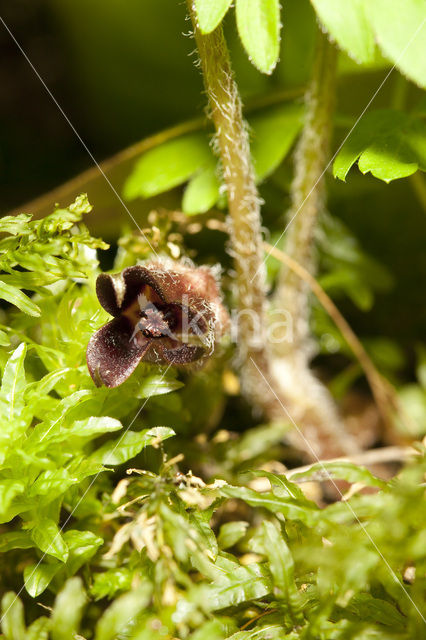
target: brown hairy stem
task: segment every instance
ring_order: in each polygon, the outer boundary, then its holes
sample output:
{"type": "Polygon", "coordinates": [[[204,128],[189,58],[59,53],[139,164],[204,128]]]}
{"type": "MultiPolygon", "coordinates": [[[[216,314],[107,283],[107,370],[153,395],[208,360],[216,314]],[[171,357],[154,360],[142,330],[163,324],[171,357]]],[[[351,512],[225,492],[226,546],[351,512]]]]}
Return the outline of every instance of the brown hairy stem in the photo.
{"type": "MultiPolygon", "coordinates": [[[[334,108],[336,65],[337,51],[324,34],[318,30],[316,54],[311,81],[305,97],[306,109],[304,128],[295,152],[295,171],[290,193],[291,203],[286,230],[286,254],[311,272],[315,270],[314,235],[318,219],[325,206],[325,190],[324,173],[328,161],[334,108]]],[[[280,345],[282,354],[302,350],[308,359],[311,354],[309,322],[309,301],[306,283],[302,280],[289,268],[284,268],[281,272],[276,298],[277,303],[282,304],[293,319],[293,339],[290,345],[283,341],[280,345]]]]}
{"type": "MultiPolygon", "coordinates": [[[[271,359],[265,334],[267,325],[265,275],[261,229],[260,207],[251,160],[248,134],[242,114],[242,106],[232,71],[228,52],[221,25],[205,36],[199,32],[192,0],[188,0],[210,112],[216,131],[216,138],[228,200],[229,216],[228,225],[236,275],[239,355],[241,367],[242,390],[254,406],[261,407],[270,419],[290,418],[296,429],[290,433],[291,444],[306,452],[311,459],[352,453],[358,449],[351,436],[339,432],[337,424],[330,424],[317,416],[316,404],[323,401],[323,396],[313,384],[307,389],[306,380],[300,380],[299,392],[302,402],[295,402],[287,393],[286,375],[282,376],[282,367],[276,365],[279,358],[271,359]],[[304,434],[299,430],[298,423],[303,427],[304,434]]],[[[312,167],[303,178],[296,172],[295,184],[304,194],[313,173],[321,172],[326,158],[321,147],[319,163],[315,161],[316,148],[311,152],[312,138],[308,134],[312,127],[309,119],[302,138],[300,153],[308,153],[312,167]]],[[[328,72],[332,56],[328,54],[328,44],[321,41],[324,51],[320,65],[317,59],[311,91],[315,112],[312,118],[316,128],[318,119],[323,127],[325,118],[319,103],[319,77],[328,72]]],[[[327,418],[334,417],[332,400],[327,398],[327,418]]],[[[307,204],[317,211],[319,193],[307,204]]],[[[293,202],[296,203],[296,186],[293,195],[293,202]]],[[[296,277],[297,287],[301,281],[296,277]]]]}
{"type": "Polygon", "coordinates": [[[239,314],[238,336],[239,356],[244,391],[257,404],[264,406],[267,393],[259,384],[258,376],[253,361],[266,376],[269,364],[266,344],[262,334],[266,325],[265,307],[266,303],[266,290],[261,231],[260,203],[256,187],[250,152],[248,131],[242,115],[242,105],[232,70],[228,50],[220,24],[211,34],[203,35],[198,28],[193,2],[188,0],[188,6],[193,25],[209,106],[209,113],[216,130],[216,143],[221,163],[221,168],[228,198],[230,247],[234,259],[237,306],[239,314]]]}
{"type": "MultiPolygon", "coordinates": [[[[411,419],[407,416],[402,407],[395,389],[378,371],[361,342],[335,304],[316,279],[310,272],[287,254],[276,247],[264,241],[263,246],[265,253],[272,256],[284,264],[299,278],[306,284],[333,321],[351,350],[365,374],[387,432],[388,440],[393,442],[398,439],[394,426],[394,413],[407,428],[408,433],[416,428],[411,419]]],[[[212,218],[207,221],[206,227],[226,232],[226,225],[216,218],[212,218]]]]}
{"type": "MultiPolygon", "coordinates": [[[[283,327],[275,343],[272,370],[276,381],[287,393],[290,411],[309,439],[319,457],[355,454],[359,449],[356,440],[346,432],[343,421],[339,417],[334,401],[327,389],[312,373],[309,364],[315,349],[309,326],[310,308],[310,291],[307,283],[286,264],[281,270],[274,300],[275,311],[285,312],[291,323],[291,337],[287,336],[288,326],[283,327]]],[[[309,272],[315,272],[315,257],[314,238],[317,222],[325,204],[325,192],[324,175],[328,161],[334,109],[337,51],[318,28],[316,52],[311,79],[305,98],[306,109],[304,127],[295,152],[295,170],[291,190],[291,205],[286,229],[286,254],[309,272]]]]}

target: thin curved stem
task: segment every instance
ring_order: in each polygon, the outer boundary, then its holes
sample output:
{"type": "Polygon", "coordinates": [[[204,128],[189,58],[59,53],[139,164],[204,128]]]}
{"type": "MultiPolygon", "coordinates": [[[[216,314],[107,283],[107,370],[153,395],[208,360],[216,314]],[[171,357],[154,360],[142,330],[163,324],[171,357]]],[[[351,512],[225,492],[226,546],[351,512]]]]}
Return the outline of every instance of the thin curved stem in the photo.
{"type": "MultiPolygon", "coordinates": [[[[207,127],[209,119],[205,117],[190,119],[161,131],[139,141],[108,158],[99,162],[99,166],[107,176],[115,169],[126,162],[130,162],[144,153],[166,142],[186,134],[201,130],[207,127]]],[[[76,195],[88,191],[95,180],[103,180],[98,167],[94,166],[82,172],[71,179],[34,199],[8,212],[7,215],[15,215],[24,211],[32,212],[35,218],[40,217],[44,211],[50,209],[53,203],[58,202],[68,203],[74,200],[76,195]]],[[[247,105],[246,111],[250,112],[292,100],[303,95],[305,87],[299,87],[291,89],[277,91],[264,96],[253,97],[247,105]]]]}
{"type": "MultiPolygon", "coordinates": [[[[89,186],[97,179],[104,180],[97,166],[93,166],[50,191],[36,198],[9,212],[8,215],[15,215],[24,211],[32,212],[35,218],[41,217],[45,209],[50,209],[55,202],[69,203],[79,194],[87,191],[89,186]]],[[[130,146],[98,164],[104,174],[109,174],[113,169],[127,161],[130,161],[149,150],[177,137],[200,129],[206,122],[206,118],[196,118],[157,133],[130,146]]]]}
{"type": "Polygon", "coordinates": [[[413,428],[412,421],[403,412],[397,395],[391,384],[379,373],[362,344],[334,303],[311,273],[286,253],[265,242],[264,246],[266,251],[288,267],[292,272],[306,284],[332,319],[360,364],[366,376],[386,429],[392,440],[396,439],[393,416],[393,411],[396,411],[402,421],[407,424],[409,431],[413,428]]]}

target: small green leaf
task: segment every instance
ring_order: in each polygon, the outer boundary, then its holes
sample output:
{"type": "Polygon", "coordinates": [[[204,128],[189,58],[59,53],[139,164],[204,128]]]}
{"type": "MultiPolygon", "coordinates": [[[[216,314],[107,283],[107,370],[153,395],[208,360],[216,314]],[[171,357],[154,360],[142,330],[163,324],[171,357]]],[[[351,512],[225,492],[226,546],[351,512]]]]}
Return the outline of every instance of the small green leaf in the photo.
{"type": "Polygon", "coordinates": [[[344,181],[351,166],[358,160],[360,170],[364,173],[370,172],[376,177],[386,182],[411,175],[419,169],[426,171],[426,124],[420,119],[405,113],[392,110],[378,110],[366,114],[351,133],[334,161],[333,170],[334,176],[344,181]]]}
{"type": "Polygon", "coordinates": [[[66,570],[68,575],[74,575],[82,565],[92,558],[103,543],[103,539],[90,531],[68,530],[63,536],[69,550],[69,556],[66,565],[66,570]]]}
{"type": "Polygon", "coordinates": [[[27,392],[34,392],[38,397],[44,394],[48,394],[51,390],[55,388],[56,384],[64,379],[65,375],[73,370],[69,367],[56,370],[52,371],[37,381],[28,385],[27,386],[27,392]]]}
{"type": "Polygon", "coordinates": [[[278,422],[273,422],[266,425],[262,425],[246,430],[242,435],[235,443],[230,442],[226,451],[226,460],[234,467],[240,465],[269,451],[274,446],[282,442],[291,427],[288,423],[278,422]]]}
{"type": "Polygon", "coordinates": [[[270,74],[276,66],[279,55],[280,31],[280,7],[279,0],[237,0],[236,7],[237,28],[242,42],[251,61],[261,72],[270,74]]]}
{"type": "Polygon", "coordinates": [[[194,511],[193,513],[190,513],[188,517],[190,526],[195,528],[199,537],[200,543],[209,553],[212,558],[216,558],[218,551],[218,545],[216,537],[209,523],[209,518],[206,519],[205,515],[201,512],[194,511]]]}
{"type": "Polygon", "coordinates": [[[282,534],[272,522],[268,521],[262,522],[263,530],[263,552],[268,558],[271,572],[274,579],[274,585],[278,589],[280,598],[285,600],[294,621],[300,621],[300,612],[297,611],[300,606],[300,598],[295,581],[294,572],[294,563],[292,555],[288,546],[282,534]]]}
{"type": "Polygon", "coordinates": [[[53,500],[67,491],[67,489],[77,482],[77,479],[69,475],[68,469],[60,468],[58,469],[48,470],[41,472],[29,489],[27,494],[29,498],[33,498],[43,496],[47,496],[48,500],[44,502],[53,500]]]}
{"type": "Polygon", "coordinates": [[[267,110],[260,115],[250,119],[251,139],[251,150],[257,181],[261,181],[275,170],[289,151],[295,140],[301,128],[303,121],[303,107],[299,105],[287,105],[267,110]]]}
{"type": "Polygon", "coordinates": [[[246,566],[242,566],[223,557],[219,556],[216,562],[216,566],[223,571],[217,575],[209,591],[206,600],[206,604],[210,610],[216,610],[238,605],[244,602],[261,598],[272,592],[273,588],[270,575],[265,566],[254,563],[246,566]]]}
{"type": "Polygon", "coordinates": [[[68,580],[56,597],[51,619],[51,636],[52,640],[70,640],[76,637],[79,627],[84,607],[87,601],[86,595],[81,578],[75,577],[68,580]]]}
{"type": "Polygon", "coordinates": [[[48,640],[50,624],[50,619],[45,616],[40,616],[42,617],[36,619],[28,628],[25,640],[48,640]]]}
{"type": "Polygon", "coordinates": [[[359,63],[367,63],[374,61],[375,49],[375,45],[374,34],[366,15],[365,0],[346,0],[343,2],[340,0],[311,0],[314,7],[320,20],[337,44],[359,63]]]}
{"type": "Polygon", "coordinates": [[[185,182],[195,173],[206,166],[211,166],[214,161],[212,152],[205,134],[191,134],[168,142],[145,153],[137,162],[124,187],[124,197],[129,200],[139,197],[145,198],[150,197],[171,189],[185,182]]]}
{"type": "Polygon", "coordinates": [[[115,640],[119,634],[123,633],[134,624],[135,618],[140,611],[146,607],[151,596],[152,587],[149,583],[145,583],[138,588],[117,598],[113,603],[105,612],[98,622],[96,628],[95,640],[115,640]]]}
{"type": "Polygon", "coordinates": [[[67,561],[68,555],[68,549],[63,537],[56,523],[51,518],[42,518],[31,530],[31,537],[40,550],[47,554],[57,558],[63,562],[67,561]]]}
{"type": "Polygon", "coordinates": [[[21,343],[12,354],[9,358],[5,366],[0,393],[0,405],[6,403],[5,412],[10,423],[17,414],[21,412],[24,406],[24,399],[23,395],[26,385],[24,363],[26,352],[26,347],[25,343],[21,343]]]}
{"type": "Polygon", "coordinates": [[[205,548],[205,544],[206,540],[201,537],[199,528],[192,527],[187,513],[181,514],[170,508],[163,502],[160,507],[161,516],[164,523],[164,531],[170,545],[176,557],[182,562],[188,561],[191,555],[193,555],[192,562],[194,563],[200,554],[202,555],[202,561],[207,562],[207,567],[214,566],[203,552],[198,551],[205,548]],[[192,554],[187,543],[189,538],[195,545],[192,554]]]}
{"type": "Polygon", "coordinates": [[[187,186],[184,193],[182,203],[182,211],[188,215],[205,213],[215,205],[219,198],[219,190],[220,184],[216,174],[216,168],[213,166],[202,170],[192,177],[187,186]]]}
{"type": "Polygon", "coordinates": [[[220,23],[231,5],[232,0],[195,0],[194,4],[196,12],[198,23],[200,30],[203,34],[207,34],[213,31],[220,23]]]}
{"type": "Polygon", "coordinates": [[[25,234],[28,233],[28,223],[31,221],[32,215],[23,213],[15,216],[5,216],[0,219],[0,233],[5,233],[13,235],[25,234]]]}
{"type": "Polygon", "coordinates": [[[109,417],[90,417],[83,420],[75,421],[66,431],[65,437],[69,436],[88,437],[103,433],[107,433],[119,430],[123,427],[119,420],[109,417]]]}
{"type": "Polygon", "coordinates": [[[68,468],[70,474],[80,482],[84,479],[90,476],[96,475],[106,469],[99,461],[95,461],[91,456],[87,457],[86,455],[75,455],[74,459],[68,468]]]}
{"type": "Polygon", "coordinates": [[[385,488],[387,483],[376,477],[369,471],[365,468],[346,461],[329,462],[325,461],[324,463],[318,463],[311,466],[307,471],[291,474],[291,479],[295,482],[305,479],[320,479],[324,480],[335,479],[344,480],[350,483],[362,483],[368,486],[375,486],[381,488],[385,488]]]}
{"type": "Polygon", "coordinates": [[[322,287],[328,292],[344,291],[361,310],[366,311],[372,307],[374,300],[373,292],[369,286],[361,281],[359,275],[355,270],[352,264],[348,267],[338,268],[322,276],[319,281],[322,287]]]}
{"type": "Polygon", "coordinates": [[[74,201],[68,208],[69,211],[76,216],[75,220],[77,221],[81,219],[83,215],[91,212],[93,208],[91,204],[89,203],[87,194],[84,193],[77,196],[74,201]]]}
{"type": "Polygon", "coordinates": [[[50,411],[42,422],[35,426],[25,443],[25,449],[30,450],[48,447],[50,442],[55,441],[62,441],[68,437],[66,430],[62,426],[62,422],[67,415],[76,407],[82,403],[87,401],[93,397],[93,391],[86,389],[77,391],[58,402],[55,408],[50,411]]]}
{"type": "Polygon", "coordinates": [[[376,39],[384,55],[389,58],[402,73],[421,87],[426,88],[426,57],[425,53],[426,29],[426,3],[422,0],[375,0],[364,0],[365,11],[375,33],[376,39]]]}
{"type": "Polygon", "coordinates": [[[392,339],[382,336],[378,336],[368,339],[364,339],[363,343],[368,353],[379,370],[383,372],[387,370],[389,371],[396,372],[404,367],[406,362],[406,356],[403,347],[392,339]]]}
{"type": "MultiPolygon", "coordinates": [[[[364,310],[370,308],[374,300],[374,291],[388,291],[392,285],[392,278],[388,270],[368,255],[364,253],[359,245],[358,241],[342,222],[327,215],[324,215],[318,237],[320,251],[328,266],[326,273],[319,278],[319,283],[334,299],[347,294],[357,306],[364,310]]],[[[326,333],[317,326],[318,333],[326,333]]],[[[341,344],[341,337],[337,340],[341,344]]],[[[318,314],[315,322],[318,323],[318,314]]]]}
{"type": "Polygon", "coordinates": [[[13,499],[18,495],[23,493],[25,489],[25,484],[22,480],[6,479],[4,480],[0,480],[0,514],[3,520],[4,515],[6,514],[13,499]]]}
{"type": "Polygon", "coordinates": [[[5,552],[14,549],[25,549],[29,548],[34,547],[34,543],[28,533],[24,531],[10,531],[0,535],[0,552],[5,552]]]}
{"type": "Polygon", "coordinates": [[[26,566],[24,570],[24,581],[26,590],[32,597],[36,597],[45,591],[45,590],[61,567],[61,563],[51,564],[42,563],[37,565],[33,564],[26,566]]]}
{"type": "Polygon", "coordinates": [[[281,513],[290,520],[299,520],[309,526],[314,526],[321,514],[319,510],[314,503],[304,504],[301,505],[298,500],[291,498],[277,496],[270,492],[260,493],[246,487],[238,487],[230,485],[225,485],[220,489],[221,495],[240,499],[253,507],[264,508],[273,513],[281,513]]]}
{"type": "Polygon", "coordinates": [[[92,457],[92,461],[98,461],[107,466],[112,466],[121,464],[133,458],[147,446],[151,445],[156,442],[160,442],[174,435],[174,431],[167,427],[157,427],[145,430],[140,432],[130,431],[125,432],[118,440],[108,442],[95,452],[92,457]]]}
{"type": "Polygon", "coordinates": [[[5,640],[25,640],[26,632],[24,616],[24,608],[22,602],[14,592],[10,591],[3,596],[1,604],[1,610],[2,614],[1,619],[1,628],[5,638],[5,640]]]}
{"type": "Polygon", "coordinates": [[[32,272],[28,271],[24,272],[19,271],[11,274],[3,274],[1,277],[2,281],[7,285],[21,289],[29,289],[35,291],[43,291],[42,287],[45,285],[51,284],[57,281],[57,276],[48,273],[32,272]]]}
{"type": "Polygon", "coordinates": [[[40,309],[30,298],[17,288],[8,284],[0,279],[0,297],[18,308],[25,313],[38,318],[41,314],[40,309]]]}
{"type": "Polygon", "coordinates": [[[289,497],[298,501],[299,504],[308,508],[308,509],[315,508],[315,505],[312,501],[308,500],[302,490],[293,482],[284,475],[277,475],[262,469],[258,470],[252,471],[250,473],[258,477],[264,477],[268,479],[271,485],[272,491],[273,494],[279,497],[289,497]]]}
{"type": "Polygon", "coordinates": [[[114,596],[119,591],[123,591],[130,590],[132,579],[132,572],[127,567],[116,569],[111,569],[101,573],[94,573],[94,581],[91,590],[91,594],[97,599],[101,599],[107,596],[110,597],[114,596]]]}
{"type": "Polygon", "coordinates": [[[137,398],[141,399],[169,393],[181,388],[183,383],[176,379],[172,379],[162,375],[153,374],[143,378],[138,386],[137,392],[137,398]]]}
{"type": "Polygon", "coordinates": [[[225,636],[228,637],[227,628],[225,628],[229,625],[223,625],[220,620],[211,620],[207,622],[200,627],[190,636],[191,640],[224,640],[225,636]]]}
{"type": "Polygon", "coordinates": [[[223,524],[220,528],[218,539],[218,544],[221,549],[225,549],[229,548],[233,546],[240,540],[245,536],[248,527],[248,523],[244,521],[235,521],[223,524]]]}
{"type": "Polygon", "coordinates": [[[392,628],[392,631],[403,631],[406,626],[406,617],[396,609],[397,608],[387,601],[377,597],[373,597],[367,593],[359,593],[353,597],[348,606],[348,610],[351,614],[356,616],[359,620],[375,622],[392,628]]]}

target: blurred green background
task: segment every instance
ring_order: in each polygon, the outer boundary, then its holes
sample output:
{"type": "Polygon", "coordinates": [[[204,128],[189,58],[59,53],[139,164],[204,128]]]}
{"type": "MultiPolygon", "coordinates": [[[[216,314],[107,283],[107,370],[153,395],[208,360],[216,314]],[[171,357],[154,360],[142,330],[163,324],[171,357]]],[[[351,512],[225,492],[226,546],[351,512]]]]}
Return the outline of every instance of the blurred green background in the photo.
{"type": "MultiPolygon", "coordinates": [[[[188,119],[202,115],[205,103],[199,71],[194,66],[194,41],[186,35],[190,29],[184,3],[173,0],[129,0],[125,3],[75,0],[15,0],[4,7],[2,17],[98,162],[142,138],[188,119]]],[[[426,217],[411,179],[399,180],[387,185],[369,176],[362,176],[355,167],[344,184],[329,177],[329,210],[350,228],[364,249],[390,270],[394,283],[390,291],[379,294],[371,311],[362,312],[347,298],[338,304],[359,335],[389,337],[406,350],[405,376],[412,377],[416,344],[424,338],[426,307],[424,298],[426,217]]],[[[2,215],[51,189],[94,164],[5,28],[0,24],[1,73],[0,118],[0,170],[2,215]]],[[[286,0],[282,14],[283,34],[281,61],[271,77],[261,75],[249,62],[236,34],[233,11],[226,18],[226,32],[238,81],[245,102],[306,84],[313,55],[315,20],[309,0],[286,0]]],[[[359,116],[391,66],[380,58],[371,69],[360,68],[342,54],[339,62],[338,117],[333,148],[337,149],[351,123],[359,116]]],[[[87,192],[95,207],[93,230],[110,238],[129,222],[126,212],[101,178],[87,192]]],[[[260,189],[265,202],[263,213],[265,222],[272,232],[283,229],[292,164],[288,159],[260,189]]],[[[375,99],[372,108],[418,104],[422,92],[394,71],[375,99]]],[[[139,221],[152,203],[131,203],[129,207],[139,221]]],[[[170,206],[178,206],[173,194],[161,198],[170,206]]],[[[113,184],[120,192],[122,175],[113,184]]]]}

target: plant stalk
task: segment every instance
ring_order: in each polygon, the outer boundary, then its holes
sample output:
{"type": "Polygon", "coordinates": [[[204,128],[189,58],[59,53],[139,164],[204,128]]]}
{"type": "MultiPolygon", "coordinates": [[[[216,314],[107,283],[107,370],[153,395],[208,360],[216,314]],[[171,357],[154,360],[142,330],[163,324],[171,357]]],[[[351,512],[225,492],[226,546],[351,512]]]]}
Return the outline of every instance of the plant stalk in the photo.
{"type": "MultiPolygon", "coordinates": [[[[346,432],[343,421],[338,414],[334,401],[325,386],[315,377],[310,368],[310,361],[314,353],[314,344],[310,331],[310,290],[308,284],[287,265],[282,268],[274,300],[275,309],[283,309],[291,321],[292,331],[291,339],[281,339],[276,341],[272,368],[275,378],[286,390],[292,414],[299,423],[319,458],[356,453],[359,449],[355,439],[346,432]]],[[[293,262],[303,266],[310,274],[315,273],[316,266],[315,251],[315,233],[319,216],[324,209],[326,197],[324,176],[329,160],[335,97],[337,50],[318,28],[316,51],[311,80],[305,96],[306,107],[304,128],[295,151],[295,171],[291,189],[291,203],[286,230],[286,253],[293,262]]]]}
{"type": "MultiPolygon", "coordinates": [[[[242,114],[242,105],[233,75],[223,31],[220,25],[211,33],[204,35],[199,31],[192,0],[188,1],[209,107],[209,113],[216,130],[216,143],[222,167],[223,177],[228,198],[230,247],[234,260],[238,321],[238,352],[243,393],[271,419],[291,421],[296,429],[289,434],[292,444],[306,453],[312,459],[352,453],[357,449],[349,445],[351,438],[346,436],[344,443],[339,441],[334,430],[318,433],[324,426],[314,413],[318,395],[317,389],[308,400],[308,410],[305,414],[293,413],[294,404],[288,396],[280,369],[276,364],[277,358],[272,359],[266,337],[266,288],[261,229],[260,204],[251,160],[248,133],[242,114]],[[297,423],[298,419],[306,429],[306,435],[302,433],[297,423]]],[[[305,171],[297,171],[293,193],[293,206],[303,199],[313,174],[320,175],[327,156],[322,147],[325,135],[321,127],[326,126],[328,140],[331,128],[330,103],[323,107],[321,97],[320,77],[331,72],[334,53],[328,52],[328,42],[320,41],[324,52],[314,74],[311,90],[315,110],[300,143],[299,156],[306,155],[308,160],[305,171]],[[310,149],[313,142],[311,132],[320,136],[319,148],[310,149]],[[318,151],[320,158],[315,158],[318,151]]],[[[310,253],[310,240],[320,202],[323,198],[321,183],[304,209],[311,228],[308,233],[307,252],[301,259],[303,264],[310,253]]],[[[306,388],[302,385],[298,391],[306,401],[306,388]]],[[[294,286],[301,284],[296,276],[294,286]]],[[[303,237],[305,228],[302,224],[303,237]]]]}
{"type": "MultiPolygon", "coordinates": [[[[316,271],[314,236],[318,218],[325,206],[325,185],[324,174],[329,159],[335,96],[337,50],[319,30],[312,78],[305,97],[306,109],[304,128],[295,152],[295,172],[291,187],[291,202],[286,230],[286,254],[312,273],[316,271]]],[[[289,268],[284,268],[281,272],[276,298],[279,303],[283,303],[293,319],[293,339],[291,343],[281,342],[279,346],[284,356],[290,351],[303,351],[307,360],[312,354],[312,346],[310,342],[309,317],[309,294],[307,285],[289,268]]]]}
{"type": "Polygon", "coordinates": [[[260,204],[251,160],[248,131],[243,118],[241,101],[231,66],[229,55],[222,28],[220,24],[211,34],[203,35],[198,28],[193,2],[187,0],[194,31],[209,107],[209,113],[216,131],[215,142],[219,156],[228,200],[229,217],[227,222],[230,238],[230,251],[234,259],[238,320],[238,354],[244,392],[257,404],[265,406],[265,392],[259,393],[259,379],[253,361],[265,375],[268,370],[268,356],[266,342],[263,335],[266,325],[266,288],[261,229],[260,204]]]}

